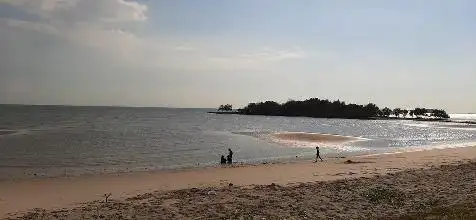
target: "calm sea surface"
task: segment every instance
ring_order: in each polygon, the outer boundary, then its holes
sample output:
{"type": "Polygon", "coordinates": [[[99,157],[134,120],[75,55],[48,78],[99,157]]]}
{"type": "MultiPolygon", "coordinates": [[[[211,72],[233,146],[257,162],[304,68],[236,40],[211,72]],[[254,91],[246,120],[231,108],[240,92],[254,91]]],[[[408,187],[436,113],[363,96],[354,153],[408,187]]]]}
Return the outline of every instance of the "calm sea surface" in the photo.
{"type": "MultiPolygon", "coordinates": [[[[207,109],[132,108],[112,107],[77,107],[0,105],[0,180],[16,178],[31,178],[72,175],[166,169],[177,169],[216,165],[221,154],[226,155],[228,147],[233,149],[235,162],[254,163],[279,160],[286,161],[313,158],[315,144],[299,141],[282,141],[272,138],[271,134],[278,132],[305,132],[335,134],[363,138],[359,141],[336,145],[321,145],[323,157],[329,157],[451,147],[467,146],[476,143],[476,125],[452,123],[381,120],[358,120],[302,118],[228,115],[207,114],[207,109]]],[[[453,115],[462,120],[476,120],[475,115],[453,115]]]]}

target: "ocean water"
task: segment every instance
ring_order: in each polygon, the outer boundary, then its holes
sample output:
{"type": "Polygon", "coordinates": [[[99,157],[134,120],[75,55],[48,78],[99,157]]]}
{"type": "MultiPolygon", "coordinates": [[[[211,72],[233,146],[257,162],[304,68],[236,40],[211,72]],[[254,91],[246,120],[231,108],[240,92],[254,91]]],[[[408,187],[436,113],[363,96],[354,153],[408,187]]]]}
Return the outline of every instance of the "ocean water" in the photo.
{"type": "Polygon", "coordinates": [[[476,122],[476,114],[450,114],[451,119],[455,121],[463,121],[476,122]]]}
{"type": "Polygon", "coordinates": [[[375,120],[320,119],[297,117],[277,117],[207,114],[208,109],[133,108],[113,107],[23,106],[0,105],[0,180],[11,179],[34,178],[152,170],[192,168],[217,165],[220,155],[226,155],[229,147],[235,152],[234,160],[239,163],[258,163],[270,161],[284,161],[308,159],[313,157],[316,144],[303,141],[284,141],[273,138],[272,134],[280,132],[298,132],[321,133],[356,137],[360,140],[341,144],[320,144],[323,156],[328,157],[369,154],[474,145],[476,141],[476,126],[457,123],[375,120]]]}

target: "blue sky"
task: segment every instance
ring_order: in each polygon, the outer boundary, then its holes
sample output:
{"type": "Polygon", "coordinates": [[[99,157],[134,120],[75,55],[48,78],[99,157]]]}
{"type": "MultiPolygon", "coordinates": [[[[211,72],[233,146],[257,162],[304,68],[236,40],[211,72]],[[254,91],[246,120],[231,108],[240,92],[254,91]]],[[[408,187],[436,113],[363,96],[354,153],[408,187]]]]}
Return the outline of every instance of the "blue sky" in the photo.
{"type": "Polygon", "coordinates": [[[189,1],[177,0],[172,1],[76,0],[1,0],[0,5],[0,64],[2,68],[0,79],[0,103],[153,106],[188,107],[213,107],[227,102],[239,107],[251,102],[267,100],[282,101],[315,97],[344,100],[363,104],[373,102],[380,106],[413,108],[418,106],[443,108],[452,112],[476,112],[476,34],[476,1],[462,0],[409,1],[345,0],[328,1],[214,0],[189,1]]]}

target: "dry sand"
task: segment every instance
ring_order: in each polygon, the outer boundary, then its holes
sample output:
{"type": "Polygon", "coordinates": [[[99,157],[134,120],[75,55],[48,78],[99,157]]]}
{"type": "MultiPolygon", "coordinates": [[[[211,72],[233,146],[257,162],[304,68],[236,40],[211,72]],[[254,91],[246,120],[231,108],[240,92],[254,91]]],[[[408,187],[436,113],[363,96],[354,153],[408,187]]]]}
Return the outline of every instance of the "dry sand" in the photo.
{"type": "Polygon", "coordinates": [[[287,132],[283,133],[277,133],[272,135],[277,138],[282,140],[297,141],[313,142],[318,143],[341,143],[353,141],[362,140],[362,139],[355,137],[343,136],[339,135],[327,134],[314,133],[296,132],[287,132]]]}
{"type": "Polygon", "coordinates": [[[246,187],[221,187],[197,188],[144,194],[124,200],[96,201],[90,202],[74,208],[47,211],[38,209],[23,215],[18,219],[347,219],[476,219],[476,166],[476,162],[470,162],[458,165],[444,165],[427,169],[403,171],[382,176],[368,178],[364,177],[323,182],[305,183],[292,186],[282,186],[274,184],[246,187]]]}
{"type": "Polygon", "coordinates": [[[459,148],[337,159],[328,159],[324,162],[313,163],[308,161],[295,163],[219,168],[214,168],[169,172],[143,172],[126,174],[13,181],[0,182],[0,216],[13,216],[34,208],[51,209],[68,208],[62,211],[51,211],[37,210],[22,217],[28,219],[46,219],[65,218],[69,219],[94,218],[118,219],[125,218],[159,219],[182,218],[246,218],[251,217],[284,218],[355,218],[387,216],[396,216],[423,210],[428,210],[441,204],[475,208],[476,198],[475,164],[453,165],[476,159],[476,147],[459,148]],[[111,193],[112,202],[106,203],[102,202],[104,193],[111,193]],[[406,169],[418,169],[421,168],[432,168],[428,170],[422,170],[399,172],[406,169]],[[98,201],[80,205],[79,202],[98,201]],[[350,181],[341,179],[354,179],[360,177],[366,177],[350,181]],[[250,185],[269,185],[252,187],[250,185]],[[228,187],[230,182],[235,187],[228,187]],[[396,175],[379,175],[397,173],[396,175]],[[331,182],[315,182],[317,181],[335,181],[331,182]],[[439,168],[434,166],[447,165],[439,168]]]}

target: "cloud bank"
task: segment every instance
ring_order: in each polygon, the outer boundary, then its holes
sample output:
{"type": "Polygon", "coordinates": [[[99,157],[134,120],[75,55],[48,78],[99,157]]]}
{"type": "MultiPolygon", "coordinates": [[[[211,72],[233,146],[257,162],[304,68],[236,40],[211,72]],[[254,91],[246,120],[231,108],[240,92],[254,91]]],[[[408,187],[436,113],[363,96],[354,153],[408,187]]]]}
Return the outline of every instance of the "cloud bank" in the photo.
{"type": "Polygon", "coordinates": [[[0,0],[0,103],[98,105],[133,105],[207,107],[230,102],[237,106],[268,99],[281,100],[315,97],[340,99],[363,103],[373,101],[380,105],[411,107],[421,104],[431,107],[457,106],[462,111],[474,111],[474,102],[465,101],[464,95],[475,91],[471,83],[475,81],[474,66],[475,31],[471,22],[468,3],[462,1],[446,6],[419,4],[415,7],[407,2],[387,5],[365,0],[347,8],[338,3],[323,1],[309,2],[310,6],[283,2],[278,3],[246,1],[219,3],[205,0],[198,5],[164,1],[114,0],[0,0]],[[212,4],[221,10],[205,13],[212,4]],[[440,91],[434,88],[449,88],[440,91]]]}

